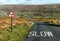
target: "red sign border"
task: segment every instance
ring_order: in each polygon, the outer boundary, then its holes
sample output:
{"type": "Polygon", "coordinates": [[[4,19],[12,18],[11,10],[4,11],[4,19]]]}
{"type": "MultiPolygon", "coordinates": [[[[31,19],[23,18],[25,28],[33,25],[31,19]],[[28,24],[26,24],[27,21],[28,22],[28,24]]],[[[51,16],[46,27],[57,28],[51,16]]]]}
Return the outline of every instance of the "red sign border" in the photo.
{"type": "Polygon", "coordinates": [[[8,16],[8,17],[13,18],[15,15],[13,10],[10,10],[8,16]],[[9,16],[10,12],[13,12],[14,16],[11,17],[9,16]]]}

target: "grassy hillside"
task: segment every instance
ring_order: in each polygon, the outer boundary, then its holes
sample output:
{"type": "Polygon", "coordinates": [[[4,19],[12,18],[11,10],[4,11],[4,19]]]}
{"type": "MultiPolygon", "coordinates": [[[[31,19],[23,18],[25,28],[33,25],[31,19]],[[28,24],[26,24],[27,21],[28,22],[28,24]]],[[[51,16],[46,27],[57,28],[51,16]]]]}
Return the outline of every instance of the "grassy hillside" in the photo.
{"type": "Polygon", "coordinates": [[[8,15],[9,11],[9,10],[13,8],[14,12],[15,13],[17,18],[23,17],[24,18],[37,18],[35,17],[39,18],[43,18],[41,17],[46,18],[59,18],[60,20],[60,4],[55,4],[53,5],[1,5],[0,8],[0,17],[6,17],[8,15]]]}

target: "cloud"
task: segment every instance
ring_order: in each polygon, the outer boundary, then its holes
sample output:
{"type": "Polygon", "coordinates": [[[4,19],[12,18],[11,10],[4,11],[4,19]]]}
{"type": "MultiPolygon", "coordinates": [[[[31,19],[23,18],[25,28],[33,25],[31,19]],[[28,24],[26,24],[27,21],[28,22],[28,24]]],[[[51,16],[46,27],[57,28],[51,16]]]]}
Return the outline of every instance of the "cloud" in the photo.
{"type": "Polygon", "coordinates": [[[19,3],[26,4],[45,4],[56,3],[60,3],[60,0],[29,0],[31,1],[23,0],[0,0],[0,4],[21,4],[19,3]]]}
{"type": "Polygon", "coordinates": [[[0,0],[1,3],[3,3],[7,1],[8,0],[0,0]]]}
{"type": "Polygon", "coordinates": [[[19,0],[0,0],[0,3],[7,4],[18,4],[19,0]]]}
{"type": "Polygon", "coordinates": [[[8,0],[0,0],[0,5],[1,5],[7,1],[8,0]]]}

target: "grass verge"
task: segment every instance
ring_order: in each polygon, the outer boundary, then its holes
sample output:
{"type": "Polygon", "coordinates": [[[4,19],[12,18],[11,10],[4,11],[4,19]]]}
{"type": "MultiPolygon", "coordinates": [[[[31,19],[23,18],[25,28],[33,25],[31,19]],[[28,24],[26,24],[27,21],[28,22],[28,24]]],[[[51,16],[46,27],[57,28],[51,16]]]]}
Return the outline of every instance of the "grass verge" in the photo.
{"type": "Polygon", "coordinates": [[[24,41],[25,37],[28,32],[30,28],[30,27],[25,24],[17,24],[17,25],[13,27],[13,32],[10,32],[6,30],[0,30],[0,41],[24,41]]]}

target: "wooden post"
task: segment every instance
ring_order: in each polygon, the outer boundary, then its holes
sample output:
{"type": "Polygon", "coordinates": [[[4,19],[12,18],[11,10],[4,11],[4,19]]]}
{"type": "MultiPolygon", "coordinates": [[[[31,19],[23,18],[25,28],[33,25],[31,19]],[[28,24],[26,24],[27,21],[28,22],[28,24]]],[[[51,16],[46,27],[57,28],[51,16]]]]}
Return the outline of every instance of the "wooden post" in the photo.
{"type": "Polygon", "coordinates": [[[13,28],[12,23],[12,16],[11,19],[11,33],[12,31],[12,26],[13,28]]]}

